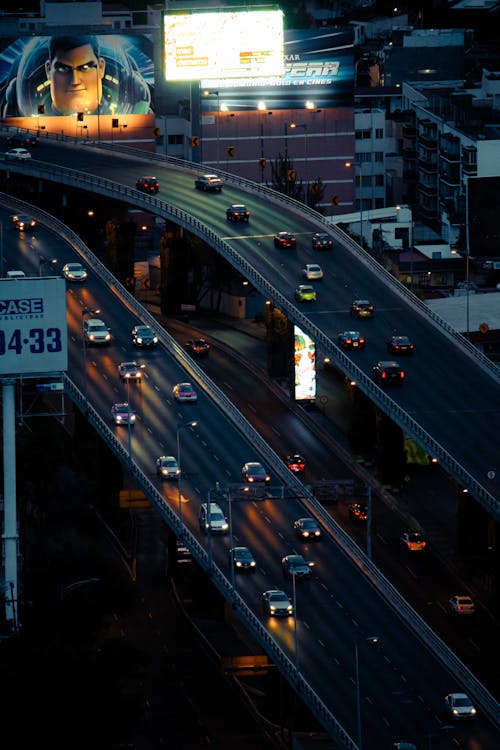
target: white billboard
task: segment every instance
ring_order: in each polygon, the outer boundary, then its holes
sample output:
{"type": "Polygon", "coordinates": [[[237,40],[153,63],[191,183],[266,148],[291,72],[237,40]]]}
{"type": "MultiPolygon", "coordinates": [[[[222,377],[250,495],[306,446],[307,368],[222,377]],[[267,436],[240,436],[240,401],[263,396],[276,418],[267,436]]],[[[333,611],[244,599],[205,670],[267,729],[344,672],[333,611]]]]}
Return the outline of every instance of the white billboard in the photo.
{"type": "Polygon", "coordinates": [[[314,341],[303,331],[298,326],[294,325],[294,360],[295,400],[306,400],[313,401],[316,397],[316,349],[314,341]]]}
{"type": "Polygon", "coordinates": [[[197,80],[211,78],[245,78],[259,76],[281,76],[284,72],[284,47],[283,12],[278,9],[223,12],[166,13],[164,18],[165,77],[167,81],[197,80]]]}
{"type": "Polygon", "coordinates": [[[0,375],[25,375],[66,371],[68,367],[66,307],[66,283],[64,279],[55,277],[44,278],[0,279],[0,375]]]}

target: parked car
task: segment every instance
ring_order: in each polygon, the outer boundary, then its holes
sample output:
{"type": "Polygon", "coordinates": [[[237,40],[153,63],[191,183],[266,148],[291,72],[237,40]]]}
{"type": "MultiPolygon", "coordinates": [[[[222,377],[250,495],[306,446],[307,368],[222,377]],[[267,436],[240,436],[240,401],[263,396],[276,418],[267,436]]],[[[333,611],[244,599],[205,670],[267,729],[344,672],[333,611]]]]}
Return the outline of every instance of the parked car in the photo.
{"type": "Polygon", "coordinates": [[[310,280],[319,280],[323,279],[323,271],[320,265],[316,264],[306,264],[305,268],[302,270],[302,274],[305,279],[310,280]]]}
{"type": "Polygon", "coordinates": [[[324,233],[314,233],[311,242],[311,246],[313,250],[331,250],[333,247],[333,240],[328,234],[324,233]]]}
{"type": "Polygon", "coordinates": [[[63,266],[62,270],[62,274],[65,279],[70,282],[82,282],[86,280],[88,276],[88,272],[87,271],[82,264],[74,262],[76,263],[68,263],[63,266]]]}
{"type": "Polygon", "coordinates": [[[296,237],[292,233],[285,231],[281,231],[276,234],[273,239],[274,247],[277,248],[296,248],[296,237]]]}
{"type": "Polygon", "coordinates": [[[408,336],[404,335],[393,335],[388,339],[387,343],[387,347],[389,351],[393,353],[406,354],[412,354],[414,351],[414,346],[408,336]]]}
{"type": "Polygon", "coordinates": [[[136,415],[134,411],[130,405],[126,401],[121,403],[116,403],[112,406],[111,413],[113,421],[117,425],[134,425],[136,420],[136,415]]]}
{"type": "Polygon", "coordinates": [[[181,473],[181,470],[175,457],[170,455],[164,455],[156,458],[156,473],[163,479],[178,479],[181,473]]]}
{"type": "Polygon", "coordinates": [[[396,385],[402,385],[405,378],[405,372],[397,362],[393,361],[379,361],[373,366],[372,370],[373,378],[377,384],[381,386],[396,385]]]}
{"type": "Polygon", "coordinates": [[[466,595],[455,595],[450,597],[448,604],[450,609],[453,614],[460,615],[470,615],[475,613],[475,605],[473,600],[470,596],[466,595]]]}
{"type": "Polygon", "coordinates": [[[468,695],[460,692],[448,694],[445,698],[445,706],[452,718],[456,720],[477,718],[477,711],[468,695]]]}
{"type": "Polygon", "coordinates": [[[226,216],[227,220],[238,223],[243,222],[249,222],[250,212],[245,205],[241,204],[235,204],[227,208],[226,212],[226,216]]]}
{"type": "Polygon", "coordinates": [[[366,342],[365,338],[361,335],[359,331],[345,331],[338,334],[337,340],[338,345],[344,349],[359,349],[364,348],[366,342]]]}
{"type": "Polygon", "coordinates": [[[200,190],[206,191],[217,192],[221,192],[223,184],[222,180],[219,176],[212,174],[199,175],[195,180],[195,187],[200,190]]]}
{"type": "Polygon", "coordinates": [[[143,348],[152,348],[156,346],[158,342],[158,338],[150,326],[144,325],[135,325],[131,331],[132,343],[137,346],[143,348]]]}
{"type": "Polygon", "coordinates": [[[265,613],[270,616],[283,616],[287,617],[293,615],[293,607],[292,603],[287,595],[284,591],[275,589],[267,590],[262,594],[265,613]]]}
{"type": "Polygon", "coordinates": [[[140,191],[152,194],[156,194],[159,189],[159,183],[158,179],[154,176],[142,176],[137,180],[136,185],[136,189],[140,190],[140,191]]]}
{"type": "Polygon", "coordinates": [[[173,395],[176,400],[180,402],[197,402],[197,393],[193,387],[190,382],[185,382],[176,384],[173,388],[173,395]]]}
{"type": "Polygon", "coordinates": [[[355,318],[373,318],[375,311],[374,306],[369,300],[361,299],[357,299],[352,302],[351,307],[351,316],[355,318]]]}

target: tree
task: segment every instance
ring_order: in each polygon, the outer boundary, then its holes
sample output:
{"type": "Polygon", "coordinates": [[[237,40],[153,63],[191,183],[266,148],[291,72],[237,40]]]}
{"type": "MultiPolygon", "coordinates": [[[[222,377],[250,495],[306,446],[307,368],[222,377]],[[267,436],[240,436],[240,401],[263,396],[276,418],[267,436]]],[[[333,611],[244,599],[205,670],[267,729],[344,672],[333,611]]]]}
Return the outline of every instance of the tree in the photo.
{"type": "Polygon", "coordinates": [[[290,180],[289,177],[292,172],[296,174],[293,163],[288,157],[278,153],[276,159],[270,161],[271,171],[271,184],[265,182],[269,187],[298,201],[304,202],[304,189],[302,181],[290,180]]]}

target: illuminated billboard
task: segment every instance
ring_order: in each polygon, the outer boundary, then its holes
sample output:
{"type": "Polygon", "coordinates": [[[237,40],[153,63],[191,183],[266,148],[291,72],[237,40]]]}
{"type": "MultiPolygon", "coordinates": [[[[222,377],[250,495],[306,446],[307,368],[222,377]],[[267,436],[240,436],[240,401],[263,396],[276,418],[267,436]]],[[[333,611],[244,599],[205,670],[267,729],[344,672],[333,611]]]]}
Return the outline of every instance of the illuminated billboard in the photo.
{"type": "MultiPolygon", "coordinates": [[[[218,91],[218,104],[228,111],[247,111],[257,109],[259,102],[264,102],[266,110],[293,109],[303,109],[306,101],[314,102],[314,108],[352,107],[354,103],[354,37],[352,29],[309,29],[305,30],[284,30],[284,72],[269,78],[258,77],[227,80],[220,77],[202,77],[201,88],[218,91]]],[[[203,112],[213,111],[214,98],[202,101],[203,112]]]]}
{"type": "Polygon", "coordinates": [[[59,372],[66,371],[68,366],[67,347],[66,296],[66,281],[58,277],[46,277],[48,278],[0,279],[0,375],[33,374],[59,372]]]}
{"type": "Polygon", "coordinates": [[[315,345],[312,339],[298,327],[294,325],[294,368],[295,400],[306,400],[311,401],[316,399],[316,350],[315,345]]]}
{"type": "Polygon", "coordinates": [[[87,115],[116,115],[147,114],[152,112],[152,93],[154,82],[153,42],[148,36],[59,34],[52,36],[34,36],[0,41],[0,110],[2,119],[41,116],[65,116],[80,113],[87,115]]]}
{"type": "Polygon", "coordinates": [[[214,77],[227,79],[282,75],[284,68],[283,49],[284,39],[282,10],[270,9],[226,12],[165,13],[164,18],[165,75],[166,81],[183,81],[214,77]]]}

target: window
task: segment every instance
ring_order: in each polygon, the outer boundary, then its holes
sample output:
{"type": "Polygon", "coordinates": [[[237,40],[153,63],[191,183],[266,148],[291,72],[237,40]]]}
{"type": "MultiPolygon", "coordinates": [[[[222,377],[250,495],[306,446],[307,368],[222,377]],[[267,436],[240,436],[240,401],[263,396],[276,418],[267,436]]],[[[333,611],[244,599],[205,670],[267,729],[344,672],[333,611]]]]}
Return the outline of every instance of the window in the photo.
{"type": "Polygon", "coordinates": [[[384,185],[384,175],[380,174],[374,176],[375,178],[375,185],[379,187],[383,187],[384,185]]]}
{"type": "Polygon", "coordinates": [[[374,161],[379,163],[384,161],[384,152],[375,152],[374,155],[375,158],[374,161]]]}
{"type": "Polygon", "coordinates": [[[182,145],[183,143],[183,135],[181,134],[171,134],[169,135],[168,136],[168,145],[182,145]]]}
{"type": "Polygon", "coordinates": [[[371,163],[372,159],[372,155],[371,152],[362,152],[357,155],[357,159],[359,164],[367,163],[371,163]]]}
{"type": "Polygon", "coordinates": [[[384,130],[381,128],[376,128],[375,131],[375,138],[378,139],[382,139],[384,136],[384,130]]]}
{"type": "Polygon", "coordinates": [[[364,129],[362,130],[356,130],[355,133],[355,139],[358,140],[370,140],[371,138],[371,130],[369,129],[364,129]]]}

